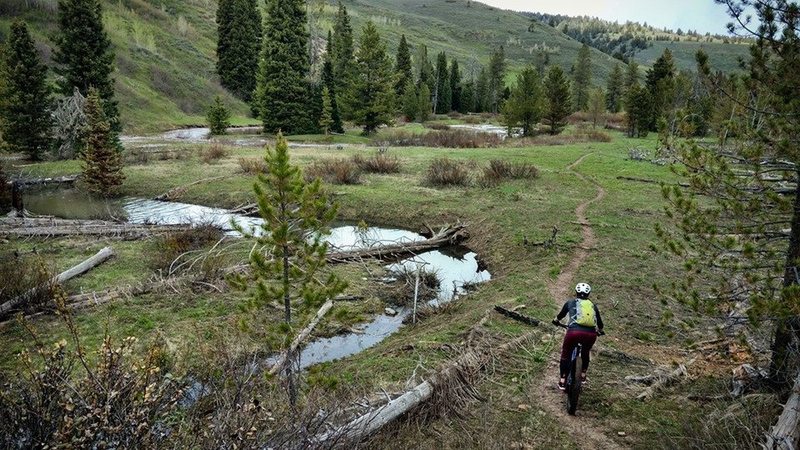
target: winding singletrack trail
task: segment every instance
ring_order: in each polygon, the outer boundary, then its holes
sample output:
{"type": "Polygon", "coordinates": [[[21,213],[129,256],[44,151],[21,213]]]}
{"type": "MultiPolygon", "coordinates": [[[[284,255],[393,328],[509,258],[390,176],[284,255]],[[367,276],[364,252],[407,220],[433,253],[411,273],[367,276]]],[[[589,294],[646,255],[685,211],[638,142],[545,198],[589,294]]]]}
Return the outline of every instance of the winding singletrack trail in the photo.
{"type": "MultiPolygon", "coordinates": [[[[577,416],[571,416],[566,412],[564,394],[556,388],[557,367],[560,354],[560,341],[555,347],[550,357],[551,362],[539,381],[533,388],[532,396],[539,397],[539,403],[545,411],[557,419],[572,436],[576,442],[580,444],[580,448],[593,449],[623,449],[620,445],[594,427],[590,417],[581,417],[580,406],[577,416]]],[[[595,234],[586,216],[586,211],[591,204],[601,201],[606,195],[606,191],[596,182],[584,176],[574,169],[592,154],[588,153],[566,167],[583,182],[589,183],[597,187],[597,195],[593,198],[583,202],[576,207],[575,213],[577,220],[581,225],[582,243],[577,247],[574,254],[567,265],[563,268],[556,280],[548,288],[554,307],[560,309],[564,300],[571,296],[573,287],[577,282],[576,277],[577,271],[590,254],[597,241],[595,234]]]]}

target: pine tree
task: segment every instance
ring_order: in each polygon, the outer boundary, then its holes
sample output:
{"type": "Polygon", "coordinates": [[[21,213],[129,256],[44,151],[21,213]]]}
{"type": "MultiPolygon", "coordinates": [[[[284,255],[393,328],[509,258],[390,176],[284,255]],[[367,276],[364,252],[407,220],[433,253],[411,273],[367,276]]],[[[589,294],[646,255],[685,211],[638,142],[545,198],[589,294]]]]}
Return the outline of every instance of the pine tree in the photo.
{"type": "Polygon", "coordinates": [[[549,69],[543,84],[546,101],[544,117],[544,121],[550,128],[550,134],[555,135],[560,133],[567,124],[566,119],[570,114],[572,110],[570,88],[569,83],[562,69],[559,66],[555,65],[549,69]]]}
{"type": "Polygon", "coordinates": [[[635,61],[631,61],[628,65],[627,70],[625,74],[623,94],[623,100],[627,98],[629,89],[631,89],[634,85],[639,84],[640,75],[639,70],[639,66],[635,61]]]}
{"type": "Polygon", "coordinates": [[[606,107],[610,113],[615,114],[620,111],[623,98],[624,84],[622,67],[618,64],[616,64],[610,75],[607,83],[606,96],[606,107]]]}
{"type": "Polygon", "coordinates": [[[414,83],[409,80],[404,90],[404,93],[402,99],[402,111],[407,121],[412,121],[416,119],[419,109],[419,97],[417,89],[414,84],[414,83]]]}
{"type": "Polygon", "coordinates": [[[402,34],[396,57],[395,71],[396,75],[395,90],[398,100],[404,98],[405,90],[406,88],[413,79],[412,64],[410,52],[405,35],[402,34]]]}
{"type": "Polygon", "coordinates": [[[542,116],[543,104],[542,88],[538,73],[533,67],[529,66],[524,69],[517,77],[517,84],[512,90],[509,98],[505,103],[503,107],[503,118],[509,129],[518,126],[522,126],[522,132],[524,136],[530,136],[534,134],[535,126],[540,120],[542,116]]]}
{"type": "Polygon", "coordinates": [[[436,73],[435,71],[436,81],[436,87],[434,93],[435,102],[434,113],[441,114],[445,114],[449,112],[451,107],[452,101],[450,87],[448,67],[446,55],[443,51],[437,55],[436,73]]]}
{"type": "Polygon", "coordinates": [[[31,160],[39,160],[52,144],[52,120],[50,114],[50,90],[46,81],[47,69],[40,60],[33,41],[25,23],[21,21],[14,21],[12,25],[7,41],[0,51],[0,134],[2,138],[0,143],[6,151],[26,153],[31,160]]]}
{"type": "Polygon", "coordinates": [[[589,96],[587,110],[592,121],[593,128],[596,128],[603,118],[606,111],[606,96],[601,88],[594,88],[589,92],[589,96]]]}
{"type": "Polygon", "coordinates": [[[358,77],[354,86],[355,98],[355,123],[363,126],[365,134],[373,133],[379,125],[388,124],[391,120],[391,114],[394,109],[393,100],[392,65],[386,52],[386,48],[374,24],[369,20],[363,28],[356,57],[358,72],[358,77]]]}
{"type": "MultiPolygon", "coordinates": [[[[319,179],[309,183],[305,181],[300,168],[291,164],[287,142],[279,132],[275,150],[267,148],[265,158],[267,170],[259,175],[254,187],[260,216],[264,219],[259,234],[239,228],[240,233],[255,241],[257,251],[250,252],[251,275],[247,278],[237,277],[230,280],[234,286],[245,291],[250,284],[255,286],[245,308],[252,310],[267,307],[277,301],[282,302],[284,311],[284,326],[287,331],[285,342],[291,342],[293,333],[297,329],[292,310],[309,311],[344,291],[347,285],[332,273],[319,282],[318,277],[326,262],[327,244],[322,238],[336,215],[337,206],[328,201],[323,191],[319,179]]],[[[293,406],[297,400],[297,382],[293,364],[290,362],[282,368],[288,382],[289,401],[293,406]]],[[[289,361],[293,360],[297,355],[289,355],[289,361]]]]}
{"type": "Polygon", "coordinates": [[[226,133],[228,127],[230,127],[230,113],[222,101],[221,97],[217,95],[208,110],[207,115],[207,119],[211,135],[222,135],[226,133]]]}
{"type": "Polygon", "coordinates": [[[588,45],[583,44],[578,53],[574,67],[572,88],[573,86],[573,107],[578,111],[586,111],[588,106],[589,92],[591,85],[591,54],[588,45]]]}
{"type": "Polygon", "coordinates": [[[256,0],[220,0],[217,12],[218,39],[217,46],[217,71],[220,77],[221,84],[239,98],[248,102],[252,101],[253,93],[256,87],[256,74],[258,70],[258,57],[261,50],[262,31],[261,17],[256,0]]]}
{"type": "Polygon", "coordinates": [[[424,83],[420,85],[418,99],[418,107],[416,115],[416,120],[421,123],[427,121],[433,109],[432,96],[431,92],[427,84],[424,83]]]}
{"type": "Polygon", "coordinates": [[[665,49],[663,53],[656,61],[652,68],[647,71],[645,85],[650,94],[652,111],[651,116],[651,121],[649,127],[651,131],[656,131],[658,122],[666,113],[673,101],[675,85],[675,77],[676,73],[672,54],[669,49],[665,49]]]}
{"type": "Polygon", "coordinates": [[[264,133],[275,133],[280,131],[291,134],[307,132],[311,128],[316,128],[316,123],[310,120],[307,113],[308,99],[308,86],[305,79],[308,72],[306,17],[304,3],[300,0],[268,0],[267,5],[267,17],[265,23],[262,54],[259,67],[256,100],[259,104],[264,133]]]}
{"type": "Polygon", "coordinates": [[[114,98],[114,81],[112,77],[114,57],[110,41],[103,26],[101,4],[99,0],[58,0],[58,18],[59,28],[55,37],[56,48],[53,57],[56,66],[54,70],[58,76],[59,93],[64,96],[72,96],[74,86],[85,96],[91,86],[97,89],[103,103],[103,108],[111,129],[113,142],[117,145],[118,134],[122,131],[117,102],[114,98]]]}
{"type": "Polygon", "coordinates": [[[475,106],[475,112],[485,112],[489,110],[490,98],[489,78],[486,69],[482,67],[476,83],[475,106]]]}
{"type": "Polygon", "coordinates": [[[86,184],[88,191],[94,194],[106,197],[115,195],[125,178],[122,172],[122,158],[113,141],[113,135],[108,121],[105,116],[103,105],[99,90],[91,87],[88,92],[85,113],[87,118],[86,145],[83,154],[83,164],[82,181],[86,184]]]}
{"type": "Polygon", "coordinates": [[[490,112],[495,113],[499,111],[505,88],[505,79],[507,68],[503,46],[501,46],[493,53],[490,61],[488,77],[488,102],[487,107],[490,112]]]}
{"type": "Polygon", "coordinates": [[[459,68],[458,61],[454,58],[451,62],[449,79],[451,95],[451,110],[454,111],[463,112],[461,103],[462,101],[462,91],[461,74],[459,68]]]}
{"type": "Polygon", "coordinates": [[[476,111],[475,102],[475,84],[474,80],[469,80],[463,84],[461,92],[461,107],[458,111],[462,113],[474,112],[476,111]]]}
{"type": "Polygon", "coordinates": [[[417,55],[415,61],[417,67],[418,79],[419,84],[427,84],[429,91],[434,93],[436,86],[436,80],[434,68],[428,57],[427,48],[424,44],[419,44],[417,51],[417,55]]]}
{"type": "Polygon", "coordinates": [[[327,42],[326,51],[324,59],[322,73],[322,82],[324,87],[328,89],[331,106],[331,120],[330,131],[337,133],[344,133],[344,129],[338,105],[336,90],[336,85],[332,62],[331,58],[332,54],[332,36],[329,30],[327,42]]]}
{"type": "Polygon", "coordinates": [[[319,125],[323,132],[327,137],[333,125],[332,110],[332,103],[330,93],[327,87],[323,87],[322,96],[322,112],[319,125]]]}
{"type": "Polygon", "coordinates": [[[638,137],[643,138],[647,136],[650,128],[652,108],[651,105],[651,98],[648,90],[644,88],[637,82],[630,87],[627,91],[625,104],[626,112],[627,133],[629,137],[638,137]]]}
{"type": "Polygon", "coordinates": [[[350,120],[355,118],[354,103],[354,85],[358,76],[354,52],[354,46],[353,31],[346,7],[340,2],[334,26],[331,49],[331,59],[333,66],[333,71],[336,82],[335,90],[339,109],[343,119],[350,120]]]}

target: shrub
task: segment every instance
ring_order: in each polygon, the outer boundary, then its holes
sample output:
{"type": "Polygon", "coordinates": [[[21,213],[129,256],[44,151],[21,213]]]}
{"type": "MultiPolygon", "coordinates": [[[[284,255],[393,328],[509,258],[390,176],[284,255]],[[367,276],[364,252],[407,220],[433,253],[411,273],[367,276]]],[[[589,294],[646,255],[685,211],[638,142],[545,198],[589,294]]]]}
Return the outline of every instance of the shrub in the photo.
{"type": "Polygon", "coordinates": [[[156,247],[158,251],[153,252],[151,263],[151,267],[155,270],[161,270],[171,273],[176,269],[177,263],[181,256],[193,251],[199,250],[219,240],[222,236],[222,232],[217,228],[209,224],[205,224],[188,229],[167,234],[156,240],[156,247]]]}
{"type": "Polygon", "coordinates": [[[362,171],[368,173],[379,173],[383,174],[398,173],[401,165],[398,157],[394,155],[389,155],[384,152],[378,152],[369,157],[364,157],[358,154],[352,157],[353,163],[362,171]]]}
{"type": "Polygon", "coordinates": [[[484,187],[490,187],[495,186],[505,180],[512,179],[533,179],[538,178],[539,172],[537,168],[531,164],[525,163],[510,163],[506,161],[494,159],[490,161],[489,165],[483,169],[479,184],[484,187]]]}
{"type": "Polygon", "coordinates": [[[263,174],[267,173],[268,168],[265,161],[261,158],[239,158],[238,163],[241,171],[246,174],[250,175],[254,175],[263,174]]]}
{"type": "Polygon", "coordinates": [[[0,279],[5,280],[0,286],[0,304],[25,296],[22,302],[12,312],[21,311],[28,313],[35,312],[52,300],[54,285],[52,281],[54,271],[49,268],[41,258],[32,255],[22,256],[16,253],[0,254],[0,279]]]}
{"type": "Polygon", "coordinates": [[[478,124],[482,123],[482,119],[480,117],[472,115],[468,115],[463,118],[463,121],[467,124],[478,124]]]}
{"type": "Polygon", "coordinates": [[[494,133],[475,132],[470,130],[458,129],[452,129],[445,131],[433,131],[428,133],[418,134],[411,133],[407,131],[398,130],[384,134],[373,142],[380,146],[417,146],[451,148],[487,148],[499,146],[503,141],[502,137],[494,133]]]}
{"type": "Polygon", "coordinates": [[[345,159],[326,159],[314,161],[306,170],[306,179],[321,178],[325,183],[338,184],[356,184],[360,183],[361,171],[353,161],[345,159]]]}
{"type": "Polygon", "coordinates": [[[545,146],[566,145],[579,143],[596,142],[612,142],[612,137],[602,130],[579,126],[572,134],[546,135],[539,135],[539,136],[508,140],[507,145],[515,147],[545,146]]]}
{"type": "Polygon", "coordinates": [[[225,157],[229,154],[222,144],[218,142],[214,142],[204,150],[201,154],[201,158],[204,163],[209,164],[225,157]]]}
{"type": "Polygon", "coordinates": [[[446,124],[438,123],[429,123],[424,125],[427,128],[429,128],[434,130],[445,131],[450,129],[450,126],[446,124]]]}
{"type": "Polygon", "coordinates": [[[465,186],[469,184],[469,173],[463,162],[451,160],[445,157],[433,160],[427,170],[425,179],[428,184],[435,186],[465,186]]]}

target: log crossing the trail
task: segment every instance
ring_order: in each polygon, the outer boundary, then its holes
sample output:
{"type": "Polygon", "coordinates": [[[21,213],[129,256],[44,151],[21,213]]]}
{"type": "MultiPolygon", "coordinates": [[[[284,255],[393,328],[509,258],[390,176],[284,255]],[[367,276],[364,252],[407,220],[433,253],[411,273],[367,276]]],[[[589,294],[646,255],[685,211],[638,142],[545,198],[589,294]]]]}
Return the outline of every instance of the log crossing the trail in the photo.
{"type": "Polygon", "coordinates": [[[42,289],[46,289],[49,284],[61,284],[71,279],[82,275],[106,261],[115,255],[112,247],[105,247],[96,254],[77,265],[59,274],[51,279],[47,284],[35,287],[24,294],[19,296],[0,305],[0,316],[4,315],[10,311],[15,309],[42,289]]]}
{"type": "Polygon", "coordinates": [[[0,221],[0,237],[37,237],[41,238],[52,237],[75,236],[79,235],[113,237],[125,239],[137,239],[161,233],[191,229],[191,225],[163,225],[123,223],[95,220],[75,220],[52,218],[28,218],[2,217],[0,221]]]}

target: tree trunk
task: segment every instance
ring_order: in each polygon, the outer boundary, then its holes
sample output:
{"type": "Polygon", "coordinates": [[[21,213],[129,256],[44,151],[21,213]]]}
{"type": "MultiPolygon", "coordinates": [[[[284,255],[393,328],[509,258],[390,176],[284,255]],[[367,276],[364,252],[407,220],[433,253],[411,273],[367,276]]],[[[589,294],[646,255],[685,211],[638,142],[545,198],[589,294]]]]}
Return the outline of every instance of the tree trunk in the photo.
{"type": "Polygon", "coordinates": [[[796,449],[800,435],[800,375],[798,375],[794,382],[792,392],[784,407],[782,413],[777,422],[768,435],[764,448],[768,450],[778,449],[783,450],[796,449]]]}
{"type": "MultiPolygon", "coordinates": [[[[774,383],[783,385],[789,382],[787,372],[790,354],[790,347],[797,332],[795,328],[797,317],[787,317],[777,321],[774,339],[771,347],[772,353],[770,368],[770,376],[774,383]]],[[[796,190],[793,208],[792,222],[783,283],[784,289],[797,284],[800,273],[797,268],[800,261],[800,190],[796,190]]],[[[796,174],[800,179],[800,171],[796,174]]]]}

